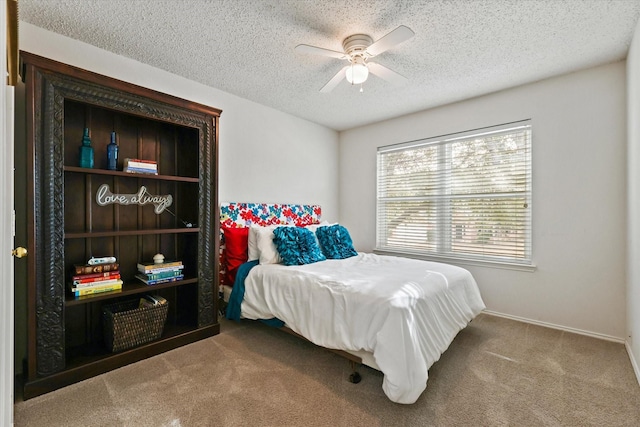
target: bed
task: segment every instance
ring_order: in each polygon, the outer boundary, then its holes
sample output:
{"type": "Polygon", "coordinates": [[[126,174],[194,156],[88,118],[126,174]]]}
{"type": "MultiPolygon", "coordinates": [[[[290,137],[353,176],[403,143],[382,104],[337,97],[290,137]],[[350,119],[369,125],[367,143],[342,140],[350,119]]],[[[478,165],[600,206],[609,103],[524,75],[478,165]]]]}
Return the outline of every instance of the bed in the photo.
{"type": "MultiPolygon", "coordinates": [[[[382,389],[391,401],[406,404],[414,403],[426,388],[429,367],[438,360],[456,336],[485,307],[476,283],[467,270],[451,265],[354,251],[347,229],[338,224],[321,224],[319,207],[313,207],[314,218],[286,217],[295,227],[283,227],[280,221],[265,225],[234,223],[247,234],[265,234],[261,248],[266,253],[252,253],[237,269],[229,299],[228,318],[275,320],[316,345],[346,352],[384,374],[382,389]],[[310,231],[325,258],[297,265],[287,257],[289,242],[282,243],[282,235],[309,236],[310,231]],[[347,257],[336,256],[326,239],[328,233],[333,237],[335,229],[343,236],[330,242],[342,241],[347,257]],[[281,260],[273,252],[273,246],[282,254],[281,260]],[[265,250],[265,243],[273,245],[265,250]]],[[[260,212],[270,212],[270,205],[232,204],[234,209],[259,206],[260,212]]],[[[221,218],[229,219],[228,206],[223,205],[221,218]]],[[[227,220],[225,231],[231,225],[227,220]]]]}

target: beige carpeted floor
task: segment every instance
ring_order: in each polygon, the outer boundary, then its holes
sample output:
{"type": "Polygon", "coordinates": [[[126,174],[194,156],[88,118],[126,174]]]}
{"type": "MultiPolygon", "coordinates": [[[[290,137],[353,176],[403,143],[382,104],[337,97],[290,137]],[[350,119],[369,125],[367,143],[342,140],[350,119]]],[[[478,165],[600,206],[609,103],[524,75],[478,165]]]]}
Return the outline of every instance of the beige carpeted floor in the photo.
{"type": "Polygon", "coordinates": [[[381,389],[382,373],[362,367],[362,383],[348,383],[349,362],[332,353],[260,323],[222,321],[222,334],[15,405],[15,426],[24,426],[306,426],[640,426],[640,389],[623,345],[482,314],[458,335],[450,347],[430,370],[427,389],[414,405],[399,405],[388,400],[381,389]]]}

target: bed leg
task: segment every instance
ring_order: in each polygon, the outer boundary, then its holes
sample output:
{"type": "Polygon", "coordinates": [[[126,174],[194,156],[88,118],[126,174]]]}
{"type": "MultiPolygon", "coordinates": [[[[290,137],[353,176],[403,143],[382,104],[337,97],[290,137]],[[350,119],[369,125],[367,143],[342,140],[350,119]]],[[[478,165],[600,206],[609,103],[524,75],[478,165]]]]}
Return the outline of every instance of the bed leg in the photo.
{"type": "Polygon", "coordinates": [[[360,382],[362,378],[358,371],[358,370],[361,365],[362,364],[350,360],[349,362],[352,370],[352,374],[350,374],[349,379],[350,382],[356,384],[360,382]]]}

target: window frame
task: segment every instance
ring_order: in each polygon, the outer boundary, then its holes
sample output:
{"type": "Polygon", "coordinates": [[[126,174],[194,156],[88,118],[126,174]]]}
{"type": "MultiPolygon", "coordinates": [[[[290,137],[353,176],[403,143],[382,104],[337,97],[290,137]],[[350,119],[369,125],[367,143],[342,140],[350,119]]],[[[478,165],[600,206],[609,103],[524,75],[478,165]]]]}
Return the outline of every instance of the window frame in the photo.
{"type": "MultiPolygon", "coordinates": [[[[391,255],[397,255],[443,262],[466,264],[529,271],[536,270],[533,258],[532,204],[533,186],[532,160],[533,138],[533,128],[531,118],[472,130],[378,147],[376,161],[376,240],[375,253],[391,255]],[[525,231],[523,257],[488,255],[480,255],[468,252],[459,252],[452,249],[454,239],[451,216],[452,203],[467,197],[460,194],[445,194],[442,189],[451,188],[449,182],[453,174],[450,166],[452,146],[454,142],[509,132],[524,132],[525,144],[523,151],[525,157],[523,161],[511,164],[524,164],[525,178],[524,191],[476,193],[470,196],[478,200],[484,200],[514,197],[524,198],[522,221],[525,231]],[[437,160],[440,170],[448,171],[438,183],[444,183],[445,187],[438,187],[440,192],[437,198],[439,205],[435,219],[435,229],[438,236],[435,240],[435,250],[387,245],[389,233],[381,217],[383,204],[403,199],[403,197],[381,197],[381,158],[386,153],[411,150],[430,146],[437,147],[437,160]]],[[[415,196],[415,200],[426,201],[437,197],[425,196],[415,196]]],[[[429,243],[425,239],[425,246],[429,243]]]]}

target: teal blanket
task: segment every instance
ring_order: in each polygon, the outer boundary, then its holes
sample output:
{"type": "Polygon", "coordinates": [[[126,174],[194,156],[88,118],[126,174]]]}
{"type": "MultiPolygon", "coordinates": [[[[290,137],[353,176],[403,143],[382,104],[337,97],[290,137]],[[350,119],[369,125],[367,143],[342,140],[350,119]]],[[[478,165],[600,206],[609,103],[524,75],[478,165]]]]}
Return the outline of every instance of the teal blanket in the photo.
{"type": "MultiPolygon", "coordinates": [[[[249,261],[241,265],[238,269],[235,280],[226,310],[226,319],[240,321],[241,317],[241,304],[244,298],[245,290],[245,280],[252,268],[259,264],[258,259],[253,261],[249,261]]],[[[270,326],[276,327],[280,327],[284,326],[284,322],[276,318],[270,319],[259,319],[263,322],[270,326]]]]}

